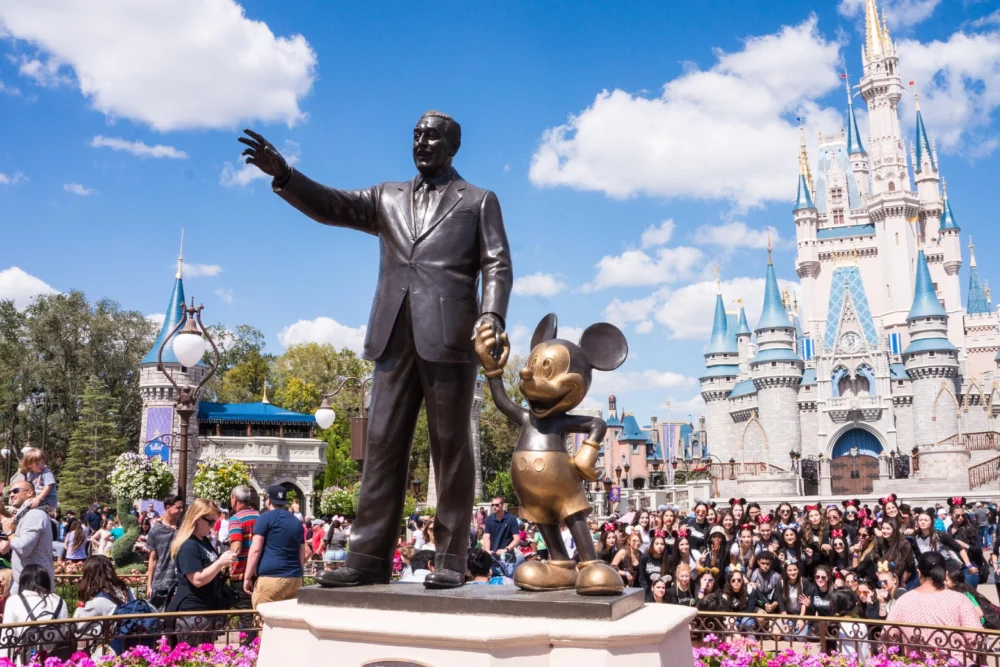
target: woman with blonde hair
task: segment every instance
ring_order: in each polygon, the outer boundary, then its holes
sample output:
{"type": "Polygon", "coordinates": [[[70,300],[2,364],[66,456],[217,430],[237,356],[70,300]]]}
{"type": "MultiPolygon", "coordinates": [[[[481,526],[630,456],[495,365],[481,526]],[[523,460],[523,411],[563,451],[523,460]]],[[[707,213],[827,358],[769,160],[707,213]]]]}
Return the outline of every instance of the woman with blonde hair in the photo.
{"type": "Polygon", "coordinates": [[[178,575],[176,592],[168,607],[168,611],[214,610],[227,608],[227,599],[223,591],[222,571],[231,565],[235,554],[228,550],[218,556],[209,537],[221,510],[214,500],[198,498],[191,505],[170,546],[170,553],[178,575]]]}

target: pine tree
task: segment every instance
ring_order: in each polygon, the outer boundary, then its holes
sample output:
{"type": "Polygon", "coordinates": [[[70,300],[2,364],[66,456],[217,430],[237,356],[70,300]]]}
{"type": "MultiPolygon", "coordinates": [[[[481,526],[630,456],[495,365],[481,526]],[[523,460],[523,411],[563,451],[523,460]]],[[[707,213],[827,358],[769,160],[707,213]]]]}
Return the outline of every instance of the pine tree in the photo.
{"type": "Polygon", "coordinates": [[[82,510],[95,501],[109,503],[111,499],[109,476],[117,456],[124,451],[126,444],[119,434],[115,401],[100,378],[93,374],[89,379],[80,400],[79,418],[74,427],[70,441],[68,456],[58,481],[60,504],[67,509],[82,510]]]}

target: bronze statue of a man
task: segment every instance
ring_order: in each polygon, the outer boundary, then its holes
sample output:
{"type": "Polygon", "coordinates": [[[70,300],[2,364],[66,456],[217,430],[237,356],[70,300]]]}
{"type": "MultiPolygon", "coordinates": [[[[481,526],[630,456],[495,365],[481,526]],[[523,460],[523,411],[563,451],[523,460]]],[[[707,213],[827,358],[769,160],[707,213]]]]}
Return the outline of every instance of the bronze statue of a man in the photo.
{"type": "Polygon", "coordinates": [[[477,372],[474,333],[482,323],[502,332],[512,284],[512,263],[497,195],[466,182],[451,165],[461,143],[461,126],[446,114],[429,110],[420,118],[413,131],[412,154],[418,173],[412,181],[383,183],[363,190],[338,190],[318,184],[291,167],[268,141],[250,129],[238,140],[246,145],[246,161],[273,177],[272,188],[285,201],[320,223],[362,231],[379,237],[380,271],[364,344],[364,357],[375,361],[366,450],[361,485],[358,514],[352,528],[346,567],[320,574],[316,579],[324,586],[354,586],[389,582],[402,516],[412,440],[421,402],[426,402],[431,456],[439,486],[434,535],[436,547],[435,570],[424,581],[427,588],[460,587],[467,571],[468,523],[474,497],[474,458],[469,425],[477,372]],[[481,301],[476,292],[482,275],[481,301]]]}

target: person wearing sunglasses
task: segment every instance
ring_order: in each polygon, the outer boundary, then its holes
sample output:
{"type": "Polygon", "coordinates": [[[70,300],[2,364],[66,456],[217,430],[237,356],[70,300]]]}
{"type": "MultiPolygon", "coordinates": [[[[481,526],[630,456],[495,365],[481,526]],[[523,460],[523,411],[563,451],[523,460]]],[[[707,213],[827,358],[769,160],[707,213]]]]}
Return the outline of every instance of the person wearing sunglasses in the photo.
{"type": "Polygon", "coordinates": [[[15,516],[2,518],[2,528],[4,537],[0,539],[0,554],[10,557],[12,568],[12,580],[11,595],[17,595],[22,569],[29,565],[38,565],[49,573],[49,581],[55,581],[55,577],[52,550],[52,534],[51,521],[46,511],[30,506],[35,494],[34,485],[24,479],[11,484],[7,490],[8,504],[15,509],[15,516]]]}
{"type": "Polygon", "coordinates": [[[192,503],[170,546],[170,553],[177,572],[177,589],[167,608],[168,611],[195,611],[225,609],[229,600],[223,590],[223,570],[231,565],[235,556],[233,552],[228,550],[218,555],[211,542],[209,536],[220,513],[219,507],[213,500],[198,498],[192,503]]]}

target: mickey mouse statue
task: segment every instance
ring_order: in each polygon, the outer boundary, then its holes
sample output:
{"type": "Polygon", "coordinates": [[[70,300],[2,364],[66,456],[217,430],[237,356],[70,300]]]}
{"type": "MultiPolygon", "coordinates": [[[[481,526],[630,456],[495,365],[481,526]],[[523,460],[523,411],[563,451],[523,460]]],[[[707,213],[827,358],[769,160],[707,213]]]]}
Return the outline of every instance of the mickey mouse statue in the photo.
{"type": "Polygon", "coordinates": [[[496,333],[488,323],[476,331],[475,349],[485,371],[494,401],[501,412],[520,427],[520,435],[513,454],[511,474],[522,518],[537,524],[550,554],[551,560],[526,562],[514,571],[514,584],[523,590],[548,591],[575,588],[580,595],[611,595],[623,592],[623,581],[617,571],[598,559],[586,519],[591,510],[581,482],[598,480],[604,472],[596,468],[598,453],[607,428],[602,418],[567,414],[585,398],[591,384],[593,369],[608,371],[618,368],[627,358],[627,342],[621,331],[609,323],[593,324],[582,333],[579,345],[557,338],[557,317],[550,313],[539,322],[531,341],[532,350],[526,366],[520,370],[519,389],[529,405],[527,409],[514,403],[505,391],[502,374],[510,352],[507,333],[500,334],[501,352],[498,359],[493,356],[497,341],[496,333]],[[570,559],[561,535],[560,522],[567,526],[578,548],[579,564],[570,559]],[[583,445],[573,458],[566,450],[566,435],[570,433],[587,433],[583,445]]]}

